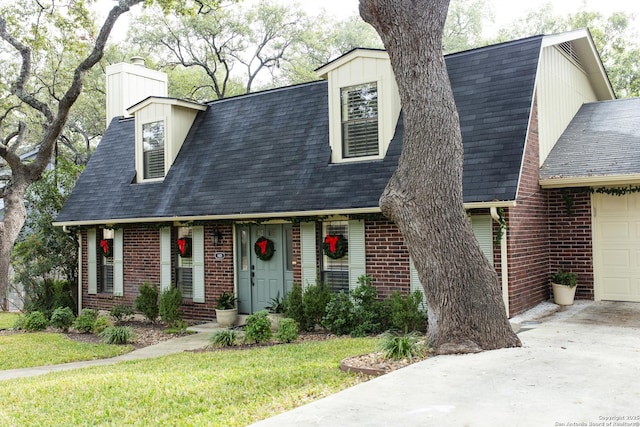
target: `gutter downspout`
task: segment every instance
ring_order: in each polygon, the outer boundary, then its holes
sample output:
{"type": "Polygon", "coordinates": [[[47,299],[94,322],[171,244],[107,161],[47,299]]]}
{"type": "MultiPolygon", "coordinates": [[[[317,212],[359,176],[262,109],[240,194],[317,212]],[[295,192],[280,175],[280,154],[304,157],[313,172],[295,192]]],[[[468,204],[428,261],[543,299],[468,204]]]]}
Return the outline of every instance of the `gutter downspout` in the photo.
{"type": "MultiPolygon", "coordinates": [[[[500,242],[501,264],[501,273],[502,295],[507,317],[509,317],[509,299],[508,276],[507,242],[507,227],[504,227],[503,234],[500,242]]],[[[491,217],[498,223],[500,223],[500,216],[497,211],[497,207],[491,207],[490,210],[491,217]]]]}

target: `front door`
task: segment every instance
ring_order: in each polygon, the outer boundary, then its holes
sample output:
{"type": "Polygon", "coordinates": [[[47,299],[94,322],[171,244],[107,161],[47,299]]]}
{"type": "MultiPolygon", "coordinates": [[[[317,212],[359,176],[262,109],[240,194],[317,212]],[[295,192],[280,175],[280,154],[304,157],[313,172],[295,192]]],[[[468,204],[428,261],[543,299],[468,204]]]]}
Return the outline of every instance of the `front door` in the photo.
{"type": "Polygon", "coordinates": [[[252,224],[250,225],[237,225],[237,232],[238,252],[237,256],[238,286],[238,307],[240,313],[249,314],[264,309],[271,304],[273,298],[282,297],[292,288],[293,282],[292,243],[292,224],[252,224]],[[261,259],[254,249],[257,241],[263,237],[270,240],[273,244],[273,255],[268,259],[261,259]]]}

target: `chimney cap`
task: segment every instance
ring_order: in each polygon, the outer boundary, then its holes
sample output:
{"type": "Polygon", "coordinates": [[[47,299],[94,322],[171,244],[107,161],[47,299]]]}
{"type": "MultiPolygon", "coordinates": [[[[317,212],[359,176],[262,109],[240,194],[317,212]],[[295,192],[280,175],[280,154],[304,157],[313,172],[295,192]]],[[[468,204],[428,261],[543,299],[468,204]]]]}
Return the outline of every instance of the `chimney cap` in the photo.
{"type": "Polygon", "coordinates": [[[133,56],[135,57],[131,57],[130,60],[131,64],[144,67],[145,65],[145,60],[143,57],[139,56],[133,56]]]}

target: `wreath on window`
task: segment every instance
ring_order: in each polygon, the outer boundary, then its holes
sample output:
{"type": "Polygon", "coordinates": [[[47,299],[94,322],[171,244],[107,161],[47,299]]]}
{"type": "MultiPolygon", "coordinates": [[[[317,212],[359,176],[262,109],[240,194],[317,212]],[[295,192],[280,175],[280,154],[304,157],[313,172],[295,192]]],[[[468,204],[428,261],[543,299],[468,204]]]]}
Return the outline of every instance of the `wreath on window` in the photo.
{"type": "Polygon", "coordinates": [[[186,258],[190,258],[192,255],[192,239],[188,237],[183,237],[185,238],[181,238],[177,239],[177,246],[178,254],[182,257],[186,258]]]}
{"type": "Polygon", "coordinates": [[[113,256],[113,239],[102,239],[100,242],[100,246],[102,250],[102,254],[105,258],[109,258],[113,256]]]}
{"type": "Polygon", "coordinates": [[[254,250],[258,258],[264,261],[267,261],[271,259],[275,251],[274,245],[273,241],[265,237],[261,237],[256,240],[254,246],[254,250]]]}
{"type": "Polygon", "coordinates": [[[348,247],[347,242],[343,235],[326,235],[322,245],[324,254],[330,258],[334,259],[338,259],[343,257],[346,255],[348,247]]]}

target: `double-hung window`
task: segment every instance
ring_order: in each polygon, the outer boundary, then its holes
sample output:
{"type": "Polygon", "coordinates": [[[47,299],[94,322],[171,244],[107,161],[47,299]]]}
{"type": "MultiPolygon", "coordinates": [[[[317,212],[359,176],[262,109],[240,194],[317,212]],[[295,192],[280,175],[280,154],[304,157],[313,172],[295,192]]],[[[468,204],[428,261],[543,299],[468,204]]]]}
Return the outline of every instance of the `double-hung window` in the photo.
{"type": "Polygon", "coordinates": [[[177,230],[178,244],[183,246],[182,252],[178,250],[177,271],[176,275],[177,281],[177,286],[180,290],[183,298],[193,298],[193,254],[192,243],[193,233],[191,227],[178,227],[177,230]],[[184,255],[179,254],[184,253],[184,255]]]}
{"type": "MultiPolygon", "coordinates": [[[[342,291],[349,292],[349,252],[339,259],[334,259],[328,256],[323,253],[322,262],[322,281],[327,284],[330,290],[334,292],[342,291]]],[[[323,223],[323,236],[332,235],[341,235],[348,241],[349,238],[348,233],[349,232],[348,221],[332,221],[323,223]]]]}
{"type": "Polygon", "coordinates": [[[373,82],[341,88],[341,114],[342,136],[342,158],[349,158],[379,155],[378,118],[378,91],[376,82],[373,82]]]}
{"type": "Polygon", "coordinates": [[[98,252],[101,256],[100,271],[100,292],[105,293],[113,293],[114,285],[114,255],[113,251],[114,243],[114,230],[110,229],[102,229],[102,239],[99,240],[99,245],[98,252]]]}
{"type": "Polygon", "coordinates": [[[157,121],[153,122],[142,124],[143,159],[143,178],[148,179],[163,178],[165,173],[165,128],[164,121],[157,121]]]}

